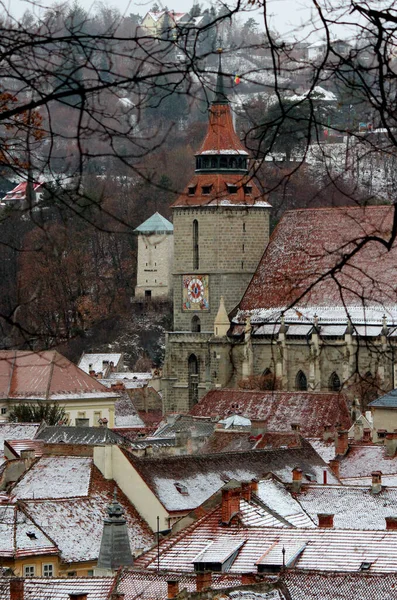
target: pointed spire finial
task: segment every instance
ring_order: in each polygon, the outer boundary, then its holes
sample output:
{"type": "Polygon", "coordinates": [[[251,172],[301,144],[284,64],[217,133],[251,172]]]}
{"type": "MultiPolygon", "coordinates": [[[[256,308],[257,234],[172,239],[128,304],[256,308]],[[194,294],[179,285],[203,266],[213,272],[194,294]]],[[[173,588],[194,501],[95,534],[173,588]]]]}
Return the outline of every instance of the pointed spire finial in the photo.
{"type": "Polygon", "coordinates": [[[217,80],[216,84],[215,97],[212,103],[221,104],[228,104],[229,102],[225,92],[224,86],[221,57],[223,51],[221,46],[219,46],[217,51],[218,53],[218,69],[217,80]]]}

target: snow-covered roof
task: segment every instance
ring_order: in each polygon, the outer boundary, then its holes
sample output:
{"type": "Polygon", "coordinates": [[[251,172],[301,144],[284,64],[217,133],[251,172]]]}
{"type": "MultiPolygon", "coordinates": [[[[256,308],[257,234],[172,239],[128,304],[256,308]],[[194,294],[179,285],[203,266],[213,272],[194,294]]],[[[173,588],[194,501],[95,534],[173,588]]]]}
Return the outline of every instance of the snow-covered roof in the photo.
{"type": "Polygon", "coordinates": [[[117,366],[124,356],[120,353],[84,353],[79,360],[78,367],[88,374],[92,369],[96,373],[101,372],[105,369],[109,368],[111,362],[117,369],[117,366]]]}
{"type": "Polygon", "coordinates": [[[225,429],[227,429],[235,427],[251,427],[251,423],[250,419],[247,418],[236,414],[230,416],[225,419],[219,421],[219,423],[223,424],[225,429]]]}
{"type": "Polygon", "coordinates": [[[0,463],[4,453],[4,441],[11,439],[16,440],[20,439],[23,440],[33,440],[41,424],[35,423],[0,423],[0,463]]]}
{"type": "MultiPolygon", "coordinates": [[[[24,581],[24,596],[26,599],[43,600],[70,600],[72,594],[87,594],[89,600],[108,600],[115,582],[115,577],[89,577],[91,578],[73,577],[56,579],[48,578],[26,578],[24,581]]],[[[0,598],[4,599],[9,598],[8,591],[12,578],[3,578],[0,584],[0,598]]]]}
{"type": "Polygon", "coordinates": [[[59,554],[58,549],[54,543],[49,539],[31,518],[22,511],[16,505],[10,504],[2,504],[0,507],[0,557],[21,557],[40,554],[59,554]]]}
{"type": "Polygon", "coordinates": [[[70,498],[78,496],[87,496],[89,489],[92,465],[93,463],[92,458],[85,457],[65,456],[42,456],[33,465],[21,478],[12,489],[12,495],[17,498],[22,499],[59,498],[70,498]]]}

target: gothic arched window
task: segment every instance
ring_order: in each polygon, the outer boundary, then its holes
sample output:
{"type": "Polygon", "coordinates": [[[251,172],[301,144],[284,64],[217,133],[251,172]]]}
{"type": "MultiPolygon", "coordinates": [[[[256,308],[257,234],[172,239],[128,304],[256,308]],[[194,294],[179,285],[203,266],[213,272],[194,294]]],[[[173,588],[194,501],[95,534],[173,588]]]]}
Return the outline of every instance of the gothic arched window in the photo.
{"type": "Polygon", "coordinates": [[[199,332],[201,331],[201,327],[200,318],[196,315],[192,317],[191,324],[191,331],[194,332],[199,332]]]}
{"type": "Polygon", "coordinates": [[[188,385],[189,403],[189,407],[191,407],[198,402],[198,385],[199,381],[198,362],[197,355],[191,354],[188,359],[188,385]]]}
{"type": "Polygon", "coordinates": [[[302,391],[306,391],[308,386],[307,385],[307,378],[303,371],[301,370],[297,373],[295,382],[296,390],[302,391]]]}
{"type": "Polygon", "coordinates": [[[199,228],[198,221],[194,219],[193,224],[193,269],[198,269],[199,267],[199,228]]]}
{"type": "Polygon", "coordinates": [[[341,384],[340,379],[336,372],[333,372],[330,377],[329,380],[329,390],[332,391],[336,391],[334,392],[340,391],[341,387],[341,384]]]}

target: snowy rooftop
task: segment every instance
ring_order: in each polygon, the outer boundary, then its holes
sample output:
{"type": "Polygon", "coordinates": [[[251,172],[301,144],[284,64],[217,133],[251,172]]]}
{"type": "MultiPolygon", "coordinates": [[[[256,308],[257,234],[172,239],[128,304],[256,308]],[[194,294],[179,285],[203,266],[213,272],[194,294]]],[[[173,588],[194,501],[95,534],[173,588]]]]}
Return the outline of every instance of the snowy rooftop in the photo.
{"type": "Polygon", "coordinates": [[[58,550],[54,543],[50,540],[29,516],[27,515],[16,506],[10,505],[1,505],[0,510],[0,558],[3,557],[29,556],[37,554],[59,554],[58,550]]]}
{"type": "Polygon", "coordinates": [[[19,499],[62,498],[70,498],[80,496],[87,496],[89,489],[92,465],[92,458],[67,456],[45,456],[38,459],[33,465],[22,477],[12,489],[12,495],[19,499]]]}
{"type": "Polygon", "coordinates": [[[122,353],[84,353],[79,360],[78,367],[88,374],[92,370],[98,373],[109,367],[111,362],[116,367],[123,357],[122,353]]]}
{"type": "Polygon", "coordinates": [[[135,233],[149,234],[150,233],[167,234],[171,234],[173,231],[173,224],[159,213],[157,212],[150,217],[134,230],[135,233]]]}

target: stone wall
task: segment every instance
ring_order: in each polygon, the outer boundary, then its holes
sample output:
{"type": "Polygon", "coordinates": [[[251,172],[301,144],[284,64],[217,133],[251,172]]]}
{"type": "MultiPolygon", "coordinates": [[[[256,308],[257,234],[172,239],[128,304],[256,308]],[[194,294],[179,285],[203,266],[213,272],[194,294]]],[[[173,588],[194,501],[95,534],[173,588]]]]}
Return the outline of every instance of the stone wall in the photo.
{"type": "Polygon", "coordinates": [[[151,291],[151,298],[165,298],[170,295],[172,288],[173,242],[173,237],[172,232],[159,234],[138,234],[138,241],[137,285],[135,289],[135,294],[137,298],[145,298],[145,291],[151,291]]]}

